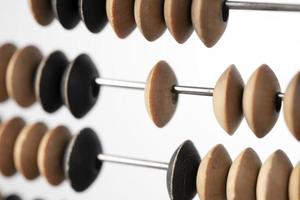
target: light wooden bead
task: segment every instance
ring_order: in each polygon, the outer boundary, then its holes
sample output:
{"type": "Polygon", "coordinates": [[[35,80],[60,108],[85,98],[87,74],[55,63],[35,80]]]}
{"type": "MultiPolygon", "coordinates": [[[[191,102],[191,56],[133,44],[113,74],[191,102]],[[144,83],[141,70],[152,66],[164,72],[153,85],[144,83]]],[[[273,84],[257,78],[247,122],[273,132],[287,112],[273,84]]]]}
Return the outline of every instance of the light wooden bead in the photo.
{"type": "Polygon", "coordinates": [[[136,24],[134,16],[134,0],[107,0],[106,3],[106,10],[108,19],[110,23],[118,37],[123,38],[127,37],[135,28],[136,24]]]}
{"type": "Polygon", "coordinates": [[[16,173],[16,169],[14,161],[14,150],[16,141],[21,131],[25,125],[25,124],[24,120],[18,117],[11,119],[0,126],[0,170],[3,175],[8,177],[13,175],[16,173]]]}
{"type": "Polygon", "coordinates": [[[284,111],[284,115],[287,126],[291,132],[295,137],[298,140],[300,140],[300,122],[299,124],[300,116],[300,72],[298,72],[293,79],[292,79],[287,88],[284,97],[283,105],[284,111]]]}
{"type": "Polygon", "coordinates": [[[293,167],[290,161],[284,152],[280,150],[278,150],[269,157],[263,165],[259,173],[257,185],[257,200],[272,200],[276,199],[281,200],[288,200],[288,192],[289,178],[293,167]]]}
{"type": "Polygon", "coordinates": [[[228,16],[228,10],[224,8],[224,0],[193,0],[192,7],[192,19],[193,25],[198,35],[202,41],[207,47],[211,47],[215,45],[219,40],[223,34],[226,28],[228,16]]]}
{"type": "Polygon", "coordinates": [[[135,0],[135,6],[134,10],[135,16],[135,20],[139,29],[147,40],[149,41],[153,41],[157,39],[165,32],[166,28],[166,26],[164,16],[164,0],[135,0]]]}
{"type": "Polygon", "coordinates": [[[152,120],[158,127],[162,127],[166,125],[170,120],[176,111],[178,95],[173,92],[173,87],[177,84],[177,80],[175,75],[173,71],[167,63],[163,61],[161,61],[155,65],[150,73],[146,83],[145,94],[146,107],[149,115],[152,120]]]}
{"type": "Polygon", "coordinates": [[[41,123],[37,123],[30,125],[25,126],[22,130],[18,138],[17,139],[14,152],[14,159],[17,170],[28,180],[32,180],[38,177],[40,173],[38,167],[37,159],[38,155],[38,148],[43,137],[47,130],[47,128],[45,124],[40,122],[41,123]]]}
{"type": "Polygon", "coordinates": [[[226,185],[228,173],[232,162],[230,157],[223,145],[218,145],[212,149],[205,157],[202,161],[199,168],[197,176],[197,189],[199,196],[201,200],[222,200],[226,199],[226,185]]]}
{"type": "Polygon", "coordinates": [[[248,148],[242,152],[233,163],[230,169],[227,181],[227,200],[256,200],[256,185],[259,171],[262,164],[258,156],[254,150],[250,148],[248,148]]]}
{"type": "Polygon", "coordinates": [[[289,200],[300,200],[300,169],[300,161],[295,168],[293,170],[290,177],[289,184],[289,200]]]}
{"type": "Polygon", "coordinates": [[[44,26],[48,25],[53,21],[54,17],[54,13],[52,9],[51,0],[29,0],[29,4],[31,9],[32,14],[35,19],[40,25],[44,26]]]}
{"type": "Polygon", "coordinates": [[[214,91],[213,98],[213,102],[214,112],[217,119],[222,128],[229,134],[232,135],[236,130],[240,124],[242,120],[243,116],[242,101],[243,97],[244,83],[240,74],[236,67],[232,64],[221,76],[217,82],[214,91]]]}
{"type": "Polygon", "coordinates": [[[3,45],[0,47],[0,102],[2,102],[8,99],[8,95],[6,81],[6,75],[9,62],[16,50],[16,46],[12,44],[8,43],[3,45]]]}
{"type": "Polygon", "coordinates": [[[48,131],[43,138],[39,147],[38,154],[38,167],[41,174],[47,179],[48,183],[55,186],[60,184],[65,178],[64,170],[63,165],[63,160],[66,148],[68,144],[71,139],[71,133],[65,126],[59,126],[54,129],[48,131]]]}
{"type": "Polygon", "coordinates": [[[273,71],[266,65],[263,65],[259,68],[258,68],[250,78],[246,86],[244,91],[243,102],[243,108],[245,117],[248,124],[254,133],[258,138],[262,138],[273,128],[277,121],[281,105],[281,101],[277,97],[280,92],[280,86],[277,78],[273,71]]]}
{"type": "Polygon", "coordinates": [[[37,69],[42,59],[42,55],[39,49],[33,46],[28,46],[15,52],[12,58],[9,63],[6,76],[6,80],[7,88],[9,96],[15,100],[20,106],[24,107],[28,107],[32,105],[36,100],[34,89],[34,81],[37,69]]]}
{"type": "Polygon", "coordinates": [[[183,43],[189,38],[193,31],[193,28],[191,18],[191,8],[192,0],[165,0],[164,10],[164,14],[167,27],[170,32],[178,43],[183,43]]]}

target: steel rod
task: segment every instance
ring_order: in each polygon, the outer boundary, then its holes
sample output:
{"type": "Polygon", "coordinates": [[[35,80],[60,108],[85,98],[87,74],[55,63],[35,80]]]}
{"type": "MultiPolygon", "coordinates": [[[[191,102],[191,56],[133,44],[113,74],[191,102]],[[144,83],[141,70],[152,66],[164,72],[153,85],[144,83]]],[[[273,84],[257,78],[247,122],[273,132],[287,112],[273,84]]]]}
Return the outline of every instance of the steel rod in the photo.
{"type": "Polygon", "coordinates": [[[267,3],[253,2],[249,2],[233,1],[227,0],[225,3],[225,4],[229,9],[246,10],[253,10],[272,11],[281,11],[296,12],[300,11],[300,4],[295,4],[277,3],[267,3]]]}
{"type": "Polygon", "coordinates": [[[204,96],[213,96],[214,88],[197,87],[185,86],[174,86],[174,91],[179,94],[197,95],[204,96]]]}
{"type": "Polygon", "coordinates": [[[99,159],[97,160],[108,162],[120,164],[135,166],[162,170],[168,170],[169,163],[158,162],[156,161],[145,160],[133,158],[119,156],[103,154],[99,154],[97,158],[99,159]]]}

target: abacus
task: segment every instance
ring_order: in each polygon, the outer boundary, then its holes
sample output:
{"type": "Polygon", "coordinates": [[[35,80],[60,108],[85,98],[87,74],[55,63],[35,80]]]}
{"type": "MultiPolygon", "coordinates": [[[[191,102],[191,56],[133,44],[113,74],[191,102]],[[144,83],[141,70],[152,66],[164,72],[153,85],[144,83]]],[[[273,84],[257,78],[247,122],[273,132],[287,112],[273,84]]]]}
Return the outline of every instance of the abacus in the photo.
{"type": "Polygon", "coordinates": [[[0,161],[0,172],[6,176],[12,176],[18,170],[27,180],[33,180],[41,174],[51,185],[56,186],[66,179],[70,182],[71,187],[78,192],[83,192],[95,181],[102,168],[103,163],[114,163],[131,166],[135,166],[167,171],[166,180],[168,193],[171,199],[178,200],[184,200],[193,199],[197,192],[201,199],[210,199],[216,196],[223,199],[232,199],[241,198],[256,199],[275,198],[286,199],[288,194],[290,199],[297,199],[299,195],[300,171],[300,163],[294,169],[286,154],[280,150],[275,151],[263,164],[254,150],[250,148],[245,149],[233,162],[223,145],[219,144],[212,148],[202,160],[193,142],[188,140],[182,143],[174,152],[169,162],[162,162],[105,154],[100,140],[95,132],[89,128],[82,129],[78,134],[73,136],[67,127],[61,125],[49,130],[43,122],[39,122],[26,125],[24,120],[19,117],[15,117],[3,123],[0,129],[0,154],[4,156],[0,161]]]}

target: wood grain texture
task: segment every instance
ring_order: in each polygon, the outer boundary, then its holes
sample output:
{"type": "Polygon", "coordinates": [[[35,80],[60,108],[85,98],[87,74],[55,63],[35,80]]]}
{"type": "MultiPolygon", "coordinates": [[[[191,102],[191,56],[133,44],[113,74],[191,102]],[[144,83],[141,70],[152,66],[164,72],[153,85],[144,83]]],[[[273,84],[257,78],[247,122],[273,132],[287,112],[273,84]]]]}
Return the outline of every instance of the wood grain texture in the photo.
{"type": "Polygon", "coordinates": [[[263,65],[257,69],[250,78],[246,86],[244,91],[243,102],[243,108],[245,117],[247,122],[249,126],[257,137],[260,138],[264,137],[273,128],[277,121],[281,105],[281,101],[277,97],[278,93],[281,91],[279,83],[277,78],[273,71],[267,65],[263,65]]]}
{"type": "Polygon", "coordinates": [[[298,72],[293,78],[289,84],[286,90],[284,97],[283,105],[285,122],[290,131],[295,137],[298,140],[300,140],[300,122],[299,124],[300,116],[300,72],[298,72]]]}
{"type": "Polygon", "coordinates": [[[161,61],[155,65],[149,75],[147,81],[145,91],[145,97],[146,107],[149,115],[152,120],[156,126],[161,127],[165,126],[170,120],[176,111],[178,95],[173,92],[173,88],[177,83],[176,75],[167,63],[163,61],[161,61]]]}
{"type": "Polygon", "coordinates": [[[63,160],[65,153],[66,148],[68,144],[71,139],[71,134],[68,128],[63,126],[59,126],[55,128],[48,131],[43,138],[39,147],[38,152],[38,167],[41,174],[45,177],[49,184],[56,186],[60,184],[65,178],[64,170],[63,165],[63,160]]]}
{"type": "Polygon", "coordinates": [[[236,130],[240,124],[243,118],[243,111],[242,104],[244,87],[244,83],[240,74],[236,67],[232,64],[221,76],[217,82],[214,91],[213,98],[213,102],[214,112],[218,122],[221,126],[228,134],[232,135],[236,130]]]}
{"type": "Polygon", "coordinates": [[[38,23],[43,26],[47,26],[48,25],[53,21],[54,17],[54,13],[52,9],[51,0],[29,0],[29,4],[31,9],[32,14],[37,23],[38,23]]]}
{"type": "Polygon", "coordinates": [[[258,156],[254,150],[250,148],[245,149],[236,159],[233,163],[229,171],[227,182],[227,200],[256,200],[256,185],[259,171],[262,164],[258,156]]]}
{"type": "Polygon", "coordinates": [[[17,170],[28,180],[32,180],[38,177],[40,173],[38,167],[37,159],[38,155],[38,148],[43,137],[47,130],[47,126],[43,123],[39,122],[34,124],[25,126],[22,130],[18,138],[17,139],[15,146],[14,155],[14,159],[17,170]]]}
{"type": "Polygon", "coordinates": [[[8,177],[13,175],[16,173],[16,169],[14,161],[14,150],[16,141],[21,131],[25,125],[25,121],[19,117],[15,117],[2,124],[0,127],[0,170],[2,174],[3,175],[8,177]]]}
{"type": "Polygon", "coordinates": [[[223,10],[227,11],[223,9],[224,1],[225,0],[193,0],[192,5],[192,19],[193,25],[198,35],[202,41],[207,47],[211,47],[215,45],[219,40],[223,34],[226,28],[228,15],[227,17],[228,12],[224,13],[223,10]]]}
{"type": "Polygon", "coordinates": [[[6,43],[0,47],[0,102],[3,102],[7,100],[8,99],[8,95],[6,81],[6,75],[9,62],[16,50],[16,46],[15,45],[10,43],[6,43]]]}
{"type": "Polygon", "coordinates": [[[166,28],[166,26],[164,16],[164,0],[135,0],[135,6],[134,10],[135,16],[135,20],[139,29],[144,36],[148,41],[153,41],[157,39],[165,32],[166,28]]]}
{"type": "Polygon", "coordinates": [[[191,35],[193,31],[193,27],[191,17],[191,8],[192,0],[165,0],[164,11],[164,15],[167,27],[170,32],[178,43],[184,43],[191,35]]]}
{"type": "Polygon", "coordinates": [[[288,200],[288,192],[289,178],[293,167],[291,163],[286,154],[282,150],[278,150],[269,157],[263,165],[259,173],[257,184],[257,200],[288,200]]]}
{"type": "Polygon", "coordinates": [[[112,27],[119,38],[124,38],[128,36],[136,27],[136,24],[134,16],[134,0],[107,0],[106,3],[106,11],[108,19],[112,27]]]}
{"type": "Polygon", "coordinates": [[[300,168],[300,161],[293,170],[290,177],[289,184],[289,200],[300,200],[300,168]]]}
{"type": "Polygon", "coordinates": [[[6,79],[6,83],[9,96],[16,101],[17,104],[23,107],[28,107],[35,103],[36,99],[34,88],[34,81],[37,69],[42,59],[42,54],[38,48],[34,46],[28,46],[15,52],[10,61],[8,66],[6,79]]]}
{"type": "Polygon", "coordinates": [[[198,194],[201,200],[226,200],[226,185],[228,173],[232,162],[231,158],[226,150],[223,145],[218,145],[212,149],[205,157],[202,161],[199,168],[197,176],[197,188],[198,194]]]}

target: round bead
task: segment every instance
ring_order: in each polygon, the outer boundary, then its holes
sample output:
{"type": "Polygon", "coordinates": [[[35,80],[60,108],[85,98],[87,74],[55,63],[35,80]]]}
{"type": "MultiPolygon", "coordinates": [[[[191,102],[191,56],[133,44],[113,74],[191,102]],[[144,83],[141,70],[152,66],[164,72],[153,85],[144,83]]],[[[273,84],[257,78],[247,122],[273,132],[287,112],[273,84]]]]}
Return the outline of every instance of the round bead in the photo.
{"type": "Polygon", "coordinates": [[[76,118],[80,118],[86,115],[93,107],[97,101],[99,93],[99,87],[94,80],[100,76],[95,65],[89,56],[85,54],[82,54],[75,59],[70,65],[66,71],[63,79],[62,89],[64,98],[64,102],[71,112],[76,118]]]}
{"type": "Polygon", "coordinates": [[[107,0],[106,5],[106,11],[108,19],[111,25],[118,37],[123,38],[127,37],[136,27],[136,24],[134,16],[134,0],[107,0]]]}
{"type": "Polygon", "coordinates": [[[240,74],[236,67],[232,64],[222,75],[217,82],[214,91],[213,98],[213,102],[214,112],[218,122],[221,126],[228,134],[232,135],[236,130],[240,124],[243,118],[243,112],[242,103],[243,97],[244,83],[240,74]]]}
{"type": "Polygon", "coordinates": [[[135,16],[135,20],[139,29],[147,40],[149,41],[153,41],[157,39],[165,32],[166,28],[166,26],[164,18],[164,0],[135,0],[135,6],[134,10],[135,16]]]}
{"type": "Polygon", "coordinates": [[[259,173],[257,184],[257,200],[271,200],[275,199],[288,200],[288,192],[289,178],[293,167],[291,163],[286,154],[282,150],[278,150],[269,157],[263,165],[259,173]]]}
{"type": "Polygon", "coordinates": [[[22,200],[18,195],[12,194],[14,195],[10,195],[4,198],[6,200],[22,200]]]}
{"type": "Polygon", "coordinates": [[[232,162],[230,157],[223,145],[218,145],[212,149],[206,156],[202,161],[199,168],[197,176],[197,190],[201,200],[220,199],[226,199],[226,185],[228,173],[232,162]]]}
{"type": "Polygon", "coordinates": [[[8,99],[8,95],[6,81],[6,76],[8,65],[12,57],[16,50],[16,46],[12,44],[8,43],[3,45],[0,47],[0,102],[3,102],[7,100],[8,99]]]}
{"type": "Polygon", "coordinates": [[[62,126],[57,127],[48,131],[43,138],[39,147],[38,154],[38,167],[41,174],[47,179],[48,183],[55,186],[60,184],[65,178],[63,166],[64,153],[68,144],[71,139],[71,133],[66,127],[62,126]]]}
{"type": "Polygon", "coordinates": [[[79,9],[79,5],[78,0],[52,0],[52,3],[56,17],[64,28],[67,29],[72,29],[78,24],[80,20],[79,9]]]}
{"type": "Polygon", "coordinates": [[[292,79],[287,88],[284,97],[283,105],[284,111],[284,115],[286,123],[288,127],[291,132],[295,137],[298,140],[300,140],[300,126],[299,122],[300,118],[300,103],[299,105],[300,99],[300,72],[298,72],[293,79],[292,79]]]}
{"type": "Polygon", "coordinates": [[[20,106],[24,107],[28,107],[32,105],[36,101],[36,97],[34,91],[34,81],[37,69],[42,59],[42,55],[40,51],[37,47],[33,46],[28,46],[15,52],[12,58],[9,63],[7,71],[6,81],[8,93],[10,97],[14,99],[20,106]]]}
{"type": "Polygon", "coordinates": [[[299,191],[300,185],[300,163],[298,163],[296,167],[293,170],[290,177],[289,184],[289,200],[299,200],[300,194],[300,189],[299,191]]]}
{"type": "Polygon", "coordinates": [[[25,124],[24,120],[18,117],[15,117],[2,124],[0,128],[0,170],[3,175],[8,177],[13,175],[16,173],[16,169],[14,161],[14,150],[16,141],[21,131],[25,125],[25,124]]]}
{"type": "Polygon", "coordinates": [[[61,94],[61,85],[64,73],[68,65],[68,61],[66,57],[63,53],[59,51],[55,51],[43,60],[40,65],[37,71],[35,83],[35,93],[38,100],[41,104],[43,108],[46,112],[52,113],[58,110],[63,104],[63,100],[61,94]]]}
{"type": "Polygon", "coordinates": [[[167,186],[170,198],[170,199],[175,200],[192,200],[196,193],[196,180],[197,170],[201,159],[199,155],[197,150],[194,145],[191,141],[185,141],[174,153],[169,164],[169,168],[167,174],[167,186]]]}
{"type": "Polygon", "coordinates": [[[99,32],[104,28],[107,23],[106,9],[106,0],[79,0],[80,12],[81,18],[84,23],[90,32],[95,33],[99,32]]]}
{"type": "Polygon", "coordinates": [[[37,23],[38,23],[43,26],[49,25],[53,20],[54,18],[54,13],[52,9],[52,7],[51,0],[42,0],[44,1],[38,0],[29,0],[29,2],[32,14],[37,23]]]}
{"type": "Polygon", "coordinates": [[[191,8],[192,0],[177,1],[175,0],[165,0],[164,11],[164,15],[167,27],[170,32],[178,43],[183,43],[189,38],[193,31],[193,28],[191,18],[191,8]]]}
{"type": "Polygon", "coordinates": [[[227,8],[224,5],[225,0],[193,0],[192,5],[192,19],[193,25],[198,35],[202,41],[207,47],[211,47],[216,44],[223,34],[226,28],[229,12],[227,8]]]}
{"type": "Polygon", "coordinates": [[[245,88],[243,98],[243,108],[245,117],[248,124],[257,137],[261,138],[265,136],[274,126],[276,124],[281,106],[281,100],[277,97],[280,92],[280,86],[277,78],[273,71],[266,65],[262,65],[259,69],[258,68],[250,78],[245,88]]]}
{"type": "Polygon", "coordinates": [[[40,122],[34,124],[25,126],[18,137],[15,146],[14,155],[14,159],[17,170],[28,180],[32,180],[38,177],[40,173],[38,168],[37,161],[38,152],[38,148],[43,137],[47,130],[47,128],[45,124],[40,122]]]}
{"type": "Polygon", "coordinates": [[[175,74],[168,64],[163,61],[161,61],[155,65],[149,75],[147,81],[145,91],[145,98],[147,110],[151,119],[158,127],[162,127],[166,125],[170,120],[174,114],[177,106],[178,95],[173,92],[174,85],[177,85],[177,80],[175,74]]]}
{"type": "Polygon", "coordinates": [[[262,164],[258,156],[254,150],[250,148],[248,148],[242,152],[233,163],[230,169],[229,174],[227,180],[227,200],[248,199],[256,199],[256,184],[259,171],[262,164]]]}
{"type": "Polygon", "coordinates": [[[102,161],[97,160],[98,154],[102,153],[102,149],[101,144],[97,135],[93,130],[87,128],[83,130],[77,135],[72,139],[68,146],[65,157],[65,163],[64,167],[66,176],[70,182],[73,189],[78,192],[81,192],[85,190],[90,187],[97,177],[101,169],[102,165],[102,161]]]}

